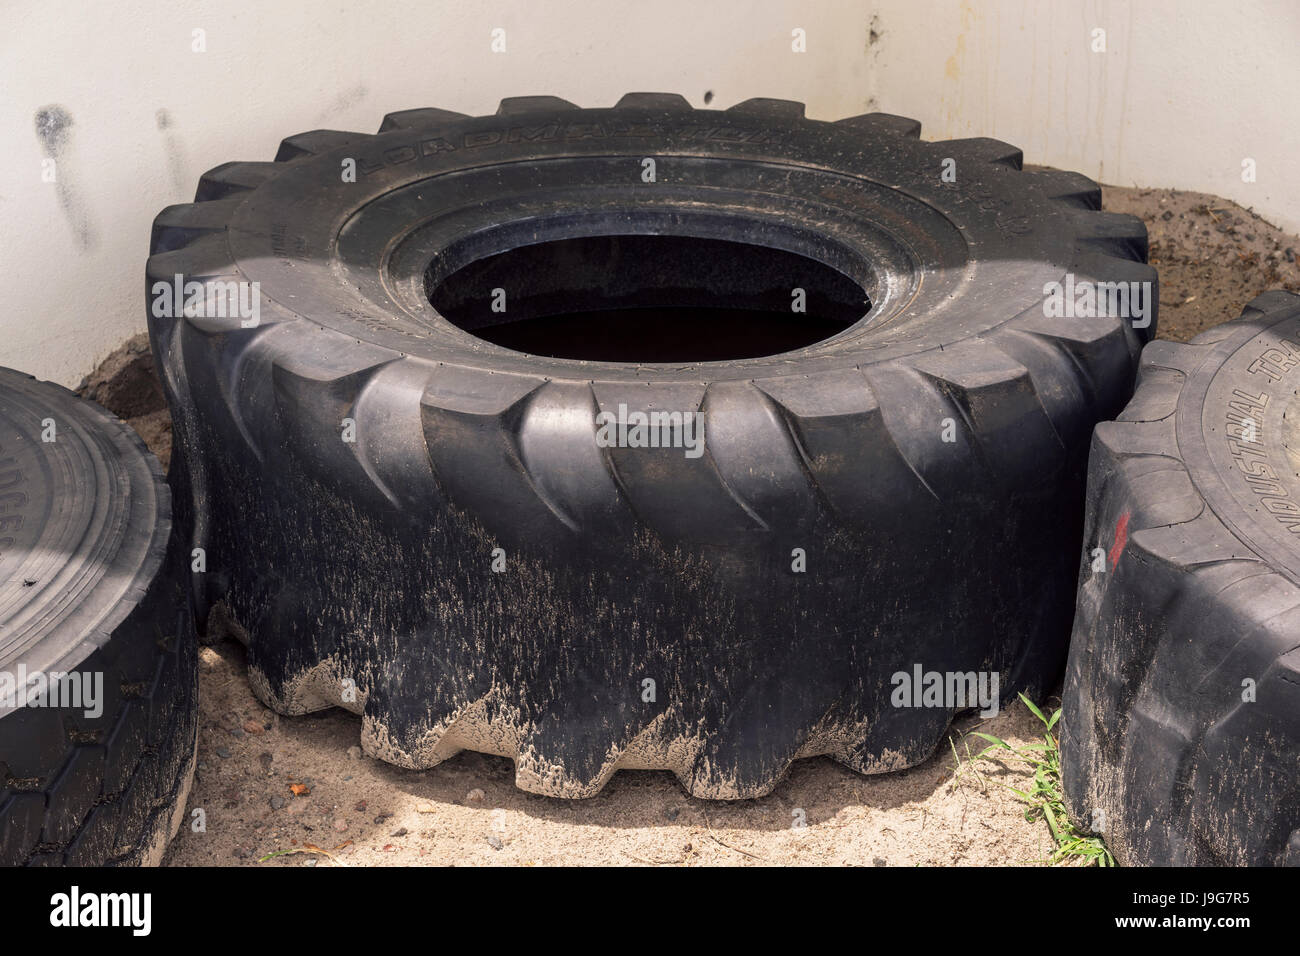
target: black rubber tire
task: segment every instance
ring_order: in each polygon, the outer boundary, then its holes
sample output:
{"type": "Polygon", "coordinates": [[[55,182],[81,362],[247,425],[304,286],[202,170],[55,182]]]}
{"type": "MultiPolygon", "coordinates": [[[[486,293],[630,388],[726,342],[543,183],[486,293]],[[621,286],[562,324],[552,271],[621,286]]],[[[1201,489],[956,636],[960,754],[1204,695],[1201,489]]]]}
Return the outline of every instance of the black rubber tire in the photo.
{"type": "Polygon", "coordinates": [[[156,865],[180,824],[193,774],[197,725],[197,648],[180,541],[171,537],[170,494],[158,462],[134,431],[99,407],[60,387],[0,368],[0,674],[8,678],[0,708],[0,865],[156,865]],[[10,694],[15,684],[36,673],[74,673],[102,683],[97,706],[22,706],[10,694]],[[43,441],[47,420],[53,421],[52,441],[43,441]]]}
{"type": "MultiPolygon", "coordinates": [[[[825,753],[862,772],[892,771],[925,759],[943,736],[953,708],[893,710],[888,675],[918,663],[940,671],[1000,671],[1003,697],[1044,692],[1061,673],[1071,616],[1088,435],[1129,398],[1140,345],[1152,332],[1118,318],[1045,319],[1044,285],[1071,271],[1081,279],[1156,283],[1139,219],[1099,212],[1099,187],[1075,173],[1022,171],[1019,150],[987,138],[925,144],[914,121],[881,113],[815,123],[798,103],[754,99],[725,111],[696,111],[674,94],[629,94],[613,109],[583,110],[550,96],[504,100],[495,116],[474,118],[427,108],[388,115],[378,136],[319,130],[285,139],[274,162],[228,163],[202,177],[194,204],[169,207],[156,218],[146,290],[176,277],[260,283],[260,326],[242,329],[239,318],[149,318],[183,461],[172,464],[179,515],[209,564],[193,581],[200,614],[218,604],[249,645],[250,676],[259,698],[283,714],[341,705],[363,714],[363,749],[405,767],[428,767],[465,747],[514,757],[519,787],[556,796],[591,796],[618,767],[671,769],[694,796],[738,799],[768,792],[794,758],[825,753]],[[798,351],[746,360],[652,364],[553,359],[502,349],[452,326],[429,305],[425,278],[516,245],[565,236],[674,232],[775,246],[829,263],[869,292],[873,311],[846,332],[798,351]],[[594,415],[619,404],[706,412],[706,454],[693,460],[674,449],[598,448],[594,415]],[[642,183],[643,156],[657,159],[658,183],[642,183]],[[495,547],[506,552],[508,573],[490,573],[495,547]],[[957,160],[958,183],[942,182],[945,157],[957,160]],[[343,418],[356,421],[356,442],[341,441],[343,418]],[[792,549],[805,549],[807,573],[793,571],[792,549]],[[357,182],[339,175],[350,158],[357,182]]],[[[538,274],[538,299],[567,292],[538,274]]]]}
{"type": "Polygon", "coordinates": [[[1097,426],[1091,453],[1084,555],[1063,707],[1062,761],[1065,792],[1072,817],[1088,831],[1100,833],[1118,861],[1131,865],[1300,865],[1300,537],[1300,376],[1290,369],[1300,358],[1300,296],[1271,291],[1252,300],[1240,318],[1203,333],[1187,345],[1156,341],[1144,349],[1136,394],[1118,421],[1097,426]],[[1105,572],[1093,571],[1093,548],[1106,550],[1105,572]]]}

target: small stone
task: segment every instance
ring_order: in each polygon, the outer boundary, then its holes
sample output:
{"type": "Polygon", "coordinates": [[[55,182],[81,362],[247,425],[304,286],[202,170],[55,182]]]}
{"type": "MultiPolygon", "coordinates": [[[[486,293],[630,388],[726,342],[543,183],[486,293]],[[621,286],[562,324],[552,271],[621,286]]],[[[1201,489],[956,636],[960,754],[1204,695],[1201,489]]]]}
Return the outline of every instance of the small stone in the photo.
{"type": "Polygon", "coordinates": [[[883,866],[887,866],[887,862],[884,858],[878,857],[873,857],[872,861],[873,865],[878,867],[883,866]]]}
{"type": "Polygon", "coordinates": [[[343,832],[348,829],[348,825],[347,821],[341,818],[336,818],[333,823],[333,828],[339,832],[343,832]]]}
{"type": "Polygon", "coordinates": [[[390,813],[380,813],[374,818],[373,822],[376,824],[381,824],[385,822],[394,815],[390,813]]]}
{"type": "Polygon", "coordinates": [[[1163,213],[1161,218],[1165,221],[1170,221],[1173,217],[1173,212],[1168,210],[1167,210],[1163,213]]]}
{"type": "Polygon", "coordinates": [[[355,745],[348,748],[347,753],[349,758],[355,760],[360,760],[362,753],[361,748],[355,745]]]}
{"type": "Polygon", "coordinates": [[[416,811],[419,813],[432,813],[436,812],[436,809],[432,803],[421,802],[416,805],[416,811]]]}
{"type": "Polygon", "coordinates": [[[245,732],[252,734],[259,734],[264,733],[264,727],[257,721],[250,719],[243,723],[242,728],[245,732]]]}
{"type": "Polygon", "coordinates": [[[364,812],[367,808],[367,801],[363,799],[357,802],[354,806],[354,810],[357,812],[364,812]]]}
{"type": "Polygon", "coordinates": [[[223,759],[228,759],[231,757],[231,753],[226,747],[219,746],[214,749],[217,756],[223,759]]]}
{"type": "Polygon", "coordinates": [[[466,802],[472,804],[481,804],[485,799],[485,793],[482,789],[476,788],[468,792],[466,796],[466,802]]]}
{"type": "Polygon", "coordinates": [[[264,773],[270,774],[272,771],[272,767],[274,758],[272,754],[268,752],[264,752],[260,754],[258,759],[264,773]]]}
{"type": "Polygon", "coordinates": [[[488,836],[487,840],[490,846],[492,846],[494,850],[499,850],[503,849],[504,844],[500,836],[494,833],[488,836]]]}
{"type": "Polygon", "coordinates": [[[394,832],[390,834],[391,837],[396,838],[400,838],[405,836],[409,833],[408,829],[403,827],[394,832]]]}
{"type": "Polygon", "coordinates": [[[277,794],[270,797],[270,805],[273,810],[278,810],[283,808],[286,801],[282,796],[277,794]]]}

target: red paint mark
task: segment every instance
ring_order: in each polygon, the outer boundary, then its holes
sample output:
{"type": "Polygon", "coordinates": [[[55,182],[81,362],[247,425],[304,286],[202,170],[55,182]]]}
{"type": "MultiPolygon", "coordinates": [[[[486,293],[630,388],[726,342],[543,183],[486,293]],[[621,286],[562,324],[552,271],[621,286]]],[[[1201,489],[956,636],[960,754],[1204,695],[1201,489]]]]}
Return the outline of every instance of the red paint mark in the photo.
{"type": "Polygon", "coordinates": [[[1131,516],[1131,512],[1125,511],[1120,517],[1117,523],[1113,545],[1108,554],[1109,564],[1113,570],[1127,542],[1129,521],[1131,516]]]}

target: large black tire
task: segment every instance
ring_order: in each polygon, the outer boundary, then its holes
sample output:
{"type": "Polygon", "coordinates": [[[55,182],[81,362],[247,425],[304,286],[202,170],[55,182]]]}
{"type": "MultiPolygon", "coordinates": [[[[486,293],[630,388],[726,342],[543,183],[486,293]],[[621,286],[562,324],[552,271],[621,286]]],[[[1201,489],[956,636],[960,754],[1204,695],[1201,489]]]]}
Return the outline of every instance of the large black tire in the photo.
{"type": "Polygon", "coordinates": [[[1076,619],[1064,699],[1062,757],[1065,791],[1072,815],[1085,829],[1100,833],[1119,862],[1134,865],[1300,865],[1300,487],[1300,341],[1300,296],[1272,291],[1252,300],[1240,318],[1199,335],[1189,344],[1154,342],[1143,353],[1136,395],[1117,421],[1097,426],[1088,478],[1088,513],[1076,619]]]}
{"type": "Polygon", "coordinates": [[[202,177],[194,204],[169,207],[156,218],[146,286],[152,297],[175,279],[259,282],[260,325],[244,329],[239,318],[150,316],[150,330],[183,455],[171,471],[193,546],[206,549],[208,570],[193,579],[200,615],[217,606],[248,644],[251,678],[258,697],[283,714],[341,705],[363,715],[363,749],[405,767],[428,767],[465,748],[513,756],[520,788],[564,797],[593,795],[617,768],[669,768],[695,796],[735,799],[767,793],[794,758],[825,753],[864,773],[906,768],[931,754],[955,708],[892,708],[891,673],[998,671],[1002,696],[1045,691],[1061,673],[1071,616],[1088,435],[1128,399],[1141,343],[1154,331],[1117,318],[1045,318],[1044,286],[1072,272],[1081,280],[1155,283],[1139,219],[1099,212],[1099,187],[1078,174],[1022,171],[1020,151],[990,139],[922,143],[917,122],[881,113],[814,123],[797,103],[756,99],[724,111],[695,111],[673,94],[629,94],[613,109],[583,110],[550,96],[504,100],[495,116],[472,118],[429,108],[388,115],[377,136],[320,130],[285,139],[274,162],[227,163],[202,177]],[[862,318],[838,336],[780,354],[718,361],[616,362],[528,355],[492,344],[491,290],[508,285],[513,318],[593,308],[679,305],[684,291],[706,288],[740,306],[790,308],[792,288],[808,286],[815,308],[862,318]],[[596,413],[618,408],[705,412],[705,453],[597,445],[596,413]],[[622,235],[622,264],[564,260],[558,239],[622,235]],[[469,335],[429,304],[444,278],[473,262],[477,282],[445,302],[469,335]],[[763,247],[747,259],[711,259],[725,238],[763,247]],[[495,254],[548,240],[514,273],[495,254]],[[839,276],[820,285],[787,252],[839,276]],[[679,247],[626,236],[690,235],[679,247]],[[657,161],[657,181],[644,182],[645,157],[657,161]],[[492,573],[495,548],[503,548],[506,572],[492,573]]]}
{"type": "Polygon", "coordinates": [[[197,659],[192,614],[186,595],[184,558],[171,534],[170,495],[158,462],[132,430],[97,406],[62,388],[7,369],[0,369],[0,700],[0,865],[156,865],[180,823],[193,774],[197,725],[197,659]],[[69,693],[19,701],[16,687],[32,687],[37,674],[75,673],[96,698],[78,700],[69,693]]]}

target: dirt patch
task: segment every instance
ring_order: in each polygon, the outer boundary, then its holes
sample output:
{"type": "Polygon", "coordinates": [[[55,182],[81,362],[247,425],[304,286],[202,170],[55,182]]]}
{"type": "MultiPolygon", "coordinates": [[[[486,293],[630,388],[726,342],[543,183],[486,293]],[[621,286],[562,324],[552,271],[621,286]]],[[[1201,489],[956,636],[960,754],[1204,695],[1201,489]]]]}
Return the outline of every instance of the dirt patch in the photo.
{"type": "Polygon", "coordinates": [[[142,333],[131,338],[112,353],[74,389],[79,396],[96,402],[122,419],[142,437],[149,448],[160,460],[165,471],[169,464],[172,434],[171,421],[156,372],[147,334],[142,333]]]}
{"type": "Polygon", "coordinates": [[[1158,338],[1183,342],[1208,329],[1238,316],[1252,297],[1275,288],[1300,293],[1300,237],[1284,233],[1247,209],[1213,195],[1172,190],[1103,187],[1103,207],[1108,211],[1135,214],[1144,220],[1149,231],[1150,261],[1159,271],[1160,287],[1158,338]]]}
{"type": "MultiPolygon", "coordinates": [[[[1039,861],[1051,847],[1044,824],[1027,823],[1010,787],[1023,788],[1029,776],[1021,765],[968,760],[964,734],[977,727],[1019,746],[1037,739],[1040,725],[1019,703],[989,721],[961,720],[937,755],[910,771],[864,778],[824,758],[798,761],[774,793],[762,799],[731,802],[694,801],[666,772],[619,772],[597,797],[577,802],[540,797],[516,790],[510,760],[465,752],[426,772],[405,771],[360,755],[358,718],[340,711],[283,719],[266,710],[250,692],[243,646],[227,641],[201,650],[199,765],[184,826],[167,853],[168,865],[254,865],[265,855],[318,847],[333,855],[294,852],[272,858],[261,865],[562,864],[677,865],[846,864],[868,865],[981,865],[1039,861]],[[194,832],[192,810],[205,810],[206,831],[194,832]]],[[[1215,196],[1167,190],[1106,187],[1105,209],[1139,215],[1149,226],[1152,262],[1161,271],[1160,338],[1182,341],[1236,316],[1255,294],[1280,287],[1300,293],[1300,238],[1283,233],[1247,210],[1215,196]]],[[[166,464],[172,434],[145,337],[138,335],[109,357],[77,390],[127,420],[166,464]]],[[[984,746],[970,737],[970,754],[984,746]]]]}

